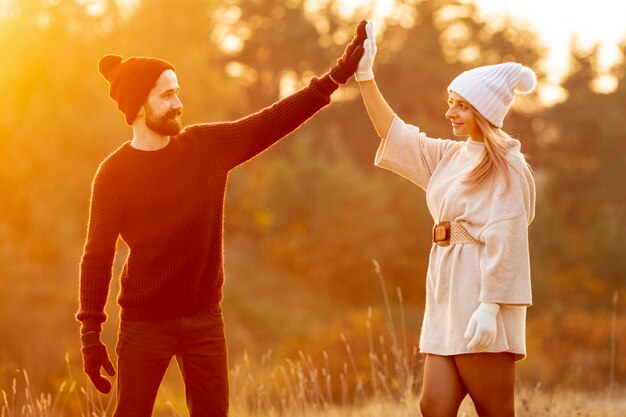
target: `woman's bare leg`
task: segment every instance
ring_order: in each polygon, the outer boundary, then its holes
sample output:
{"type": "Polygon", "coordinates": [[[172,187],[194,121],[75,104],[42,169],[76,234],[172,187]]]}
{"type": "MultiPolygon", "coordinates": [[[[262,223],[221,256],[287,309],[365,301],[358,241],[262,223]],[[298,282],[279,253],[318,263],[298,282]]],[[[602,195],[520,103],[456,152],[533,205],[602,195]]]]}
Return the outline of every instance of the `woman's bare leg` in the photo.
{"type": "Polygon", "coordinates": [[[422,393],[420,403],[420,407],[423,417],[456,417],[458,412],[459,406],[466,395],[467,391],[457,370],[454,357],[452,356],[443,356],[428,354],[425,360],[422,393]]]}
{"type": "Polygon", "coordinates": [[[456,366],[464,385],[473,401],[477,412],[480,417],[515,417],[514,398],[514,376],[515,367],[513,354],[504,352],[502,353],[483,353],[456,355],[454,359],[456,366]]]}

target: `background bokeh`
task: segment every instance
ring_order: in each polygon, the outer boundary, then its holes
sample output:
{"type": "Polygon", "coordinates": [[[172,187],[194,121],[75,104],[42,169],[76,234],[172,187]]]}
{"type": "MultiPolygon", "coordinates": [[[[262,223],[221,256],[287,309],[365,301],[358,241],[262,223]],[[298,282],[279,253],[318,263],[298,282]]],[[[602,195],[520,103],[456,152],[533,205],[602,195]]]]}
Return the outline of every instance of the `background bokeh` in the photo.
{"type": "MultiPolygon", "coordinates": [[[[372,15],[374,4],[346,10],[340,1],[280,0],[147,0],[132,2],[69,0],[21,0],[0,2],[0,260],[0,389],[9,388],[18,370],[27,370],[31,385],[42,391],[54,391],[70,372],[81,382],[78,325],[72,317],[77,308],[78,266],[85,237],[90,183],[99,162],[132,135],[108,94],[107,84],[97,71],[97,60],[106,53],[157,56],[173,62],[180,82],[185,124],[235,119],[268,105],[326,71],[341,53],[359,19],[372,15]]],[[[531,26],[511,19],[485,20],[471,2],[398,0],[386,15],[376,17],[379,45],[375,74],[380,88],[398,115],[434,137],[451,137],[446,118],[446,87],[453,77],[468,67],[514,60],[537,69],[541,85],[537,93],[517,99],[504,128],[520,140],[534,170],[538,188],[536,219],[530,229],[534,301],[528,317],[528,358],[519,364],[518,375],[523,385],[594,390],[626,384],[626,90],[626,42],[612,72],[614,89],[600,92],[596,88],[598,47],[572,47],[559,100],[548,102],[540,96],[547,76],[541,69],[546,50],[531,26]]],[[[366,325],[385,315],[383,293],[371,259],[378,260],[394,309],[399,303],[396,291],[400,289],[408,344],[417,343],[424,298],[424,281],[432,225],[422,190],[398,176],[372,166],[378,140],[361,102],[354,80],[333,95],[333,103],[287,139],[231,173],[226,202],[226,284],[224,304],[231,360],[235,365],[243,357],[279,362],[303,352],[316,358],[329,351],[329,362],[345,353],[341,335],[356,344],[368,344],[366,325]]],[[[113,282],[104,337],[113,352],[118,309],[114,302],[117,282],[113,282]]],[[[120,242],[116,264],[117,272],[127,251],[120,242]]],[[[167,380],[176,388],[176,374],[167,380]]]]}

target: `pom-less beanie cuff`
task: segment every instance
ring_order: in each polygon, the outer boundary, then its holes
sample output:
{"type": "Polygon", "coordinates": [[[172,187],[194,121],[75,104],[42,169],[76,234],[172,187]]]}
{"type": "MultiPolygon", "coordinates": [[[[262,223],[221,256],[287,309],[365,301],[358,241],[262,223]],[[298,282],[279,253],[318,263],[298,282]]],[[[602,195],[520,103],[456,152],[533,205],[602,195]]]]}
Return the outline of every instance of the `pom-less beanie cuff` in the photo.
{"type": "Polygon", "coordinates": [[[448,92],[453,91],[461,96],[466,100],[483,116],[491,123],[500,129],[503,125],[503,121],[514,98],[515,92],[523,94],[530,93],[535,87],[537,83],[535,73],[529,68],[513,61],[501,64],[478,67],[464,72],[455,78],[448,87],[448,92]]]}
{"type": "Polygon", "coordinates": [[[119,110],[124,113],[127,124],[131,125],[155,84],[160,75],[166,70],[175,68],[168,62],[157,58],[147,57],[130,57],[124,61],[120,55],[105,55],[98,62],[99,71],[110,84],[109,94],[116,102],[119,110]]]}

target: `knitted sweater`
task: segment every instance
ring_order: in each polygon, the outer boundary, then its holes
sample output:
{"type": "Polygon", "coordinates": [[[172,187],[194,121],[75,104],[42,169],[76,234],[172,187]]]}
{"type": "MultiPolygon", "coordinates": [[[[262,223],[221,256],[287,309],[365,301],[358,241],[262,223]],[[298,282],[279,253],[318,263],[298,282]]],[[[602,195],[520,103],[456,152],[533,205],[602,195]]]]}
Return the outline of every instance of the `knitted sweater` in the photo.
{"type": "Polygon", "coordinates": [[[520,143],[512,138],[507,156],[510,178],[509,184],[504,175],[493,175],[480,186],[471,189],[462,181],[483,156],[485,144],[468,139],[464,142],[429,138],[416,127],[405,123],[396,116],[385,139],[381,143],[376,155],[375,164],[403,176],[425,190],[428,207],[435,223],[446,221],[461,222],[470,235],[480,242],[476,244],[457,244],[444,247],[433,244],[430,254],[426,285],[426,303],[420,341],[421,352],[442,355],[470,353],[464,333],[472,314],[481,302],[497,303],[501,305],[497,318],[497,340],[484,350],[490,352],[513,352],[517,361],[525,356],[525,323],[526,309],[532,302],[528,237],[528,227],[535,215],[535,186],[533,178],[520,151],[520,143]]]}
{"type": "Polygon", "coordinates": [[[320,78],[313,78],[308,86],[260,111],[236,121],[188,126],[165,147],[156,151],[140,151],[125,143],[101,163],[93,180],[87,236],[80,267],[78,320],[82,322],[81,332],[100,331],[107,318],[104,309],[108,296],[117,239],[120,235],[130,249],[121,273],[118,301],[122,320],[137,321],[164,320],[206,313],[222,299],[224,278],[223,237],[224,196],[229,171],[263,151],[298,127],[330,102],[330,95],[338,86],[326,75],[320,78]]]}

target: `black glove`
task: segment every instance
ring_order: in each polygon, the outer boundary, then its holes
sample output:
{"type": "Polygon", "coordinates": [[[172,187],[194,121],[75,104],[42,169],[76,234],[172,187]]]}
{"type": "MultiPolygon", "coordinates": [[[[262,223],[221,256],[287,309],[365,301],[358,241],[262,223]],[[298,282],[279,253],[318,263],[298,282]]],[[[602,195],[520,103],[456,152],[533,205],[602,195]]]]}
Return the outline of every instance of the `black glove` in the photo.
{"type": "Polygon", "coordinates": [[[337,61],[337,65],[331,68],[330,73],[332,80],[339,84],[345,84],[349,78],[353,76],[357,68],[364,51],[363,47],[363,43],[367,36],[365,26],[366,28],[367,21],[363,20],[356,26],[355,34],[351,42],[346,47],[342,56],[337,61]]]}
{"type": "Polygon", "coordinates": [[[108,354],[106,346],[100,340],[100,336],[98,332],[89,332],[81,335],[82,347],[83,369],[96,389],[101,393],[108,394],[111,390],[112,386],[109,380],[101,375],[100,370],[102,366],[109,376],[115,376],[115,370],[108,354]]]}

